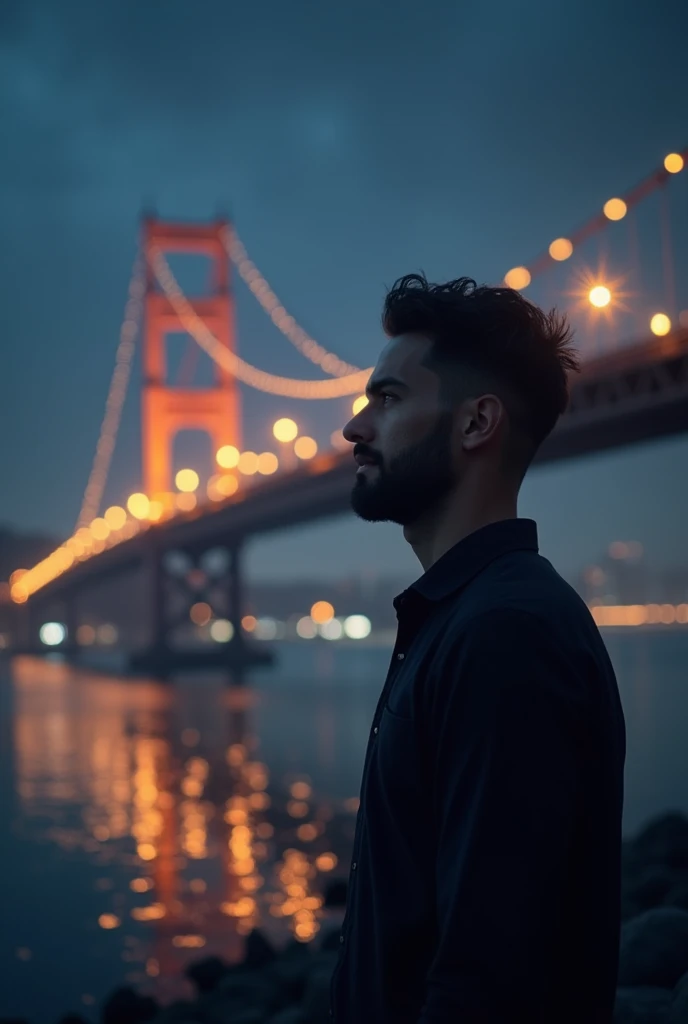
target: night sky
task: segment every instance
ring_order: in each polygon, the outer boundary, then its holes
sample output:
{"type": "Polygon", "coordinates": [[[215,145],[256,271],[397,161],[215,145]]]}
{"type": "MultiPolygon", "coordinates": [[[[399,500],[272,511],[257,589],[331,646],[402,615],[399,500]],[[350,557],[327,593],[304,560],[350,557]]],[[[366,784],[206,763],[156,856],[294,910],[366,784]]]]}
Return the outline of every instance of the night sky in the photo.
{"type": "MultiPolygon", "coordinates": [[[[0,164],[2,372],[0,376],[2,523],[65,536],[74,526],[97,440],[143,207],[170,218],[205,219],[230,210],[247,249],[292,315],[324,346],[361,367],[374,363],[382,341],[378,317],[386,284],[420,267],[437,280],[467,274],[492,283],[591,216],[608,197],[622,193],[688,142],[685,2],[486,2],[349,0],[345,3],[100,0],[2,0],[0,7],[0,98],[5,153],[0,164]]],[[[534,471],[524,488],[521,512],[539,519],[543,551],[567,573],[597,557],[613,539],[641,540],[653,565],[685,560],[688,507],[688,437],[534,471]]],[[[419,570],[397,527],[344,519],[256,543],[249,560],[255,577],[342,576],[358,570],[403,576],[419,570]]],[[[260,451],[271,447],[270,425],[278,415],[290,415],[322,444],[349,417],[350,401],[299,403],[245,393],[245,446],[260,451]]],[[[236,285],[240,354],[262,368],[295,377],[321,376],[280,336],[242,284],[236,285]]],[[[105,500],[120,503],[141,484],[137,363],[105,500]]],[[[175,466],[209,458],[203,441],[183,436],[176,447],[175,466]]],[[[686,241],[688,222],[674,223],[675,242],[686,241]]],[[[173,369],[185,345],[172,339],[173,369]]],[[[675,188],[688,194],[688,171],[675,188]]]]}

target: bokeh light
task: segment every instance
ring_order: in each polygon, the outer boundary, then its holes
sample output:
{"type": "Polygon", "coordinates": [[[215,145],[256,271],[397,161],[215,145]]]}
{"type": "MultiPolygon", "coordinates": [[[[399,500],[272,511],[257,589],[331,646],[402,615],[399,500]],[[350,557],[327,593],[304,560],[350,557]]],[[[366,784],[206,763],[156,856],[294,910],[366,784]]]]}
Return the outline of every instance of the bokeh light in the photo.
{"type": "Polygon", "coordinates": [[[522,266],[518,266],[508,271],[504,278],[504,282],[507,287],[517,290],[525,289],[531,283],[531,275],[528,269],[522,266]]]}
{"type": "Polygon", "coordinates": [[[67,633],[66,627],[62,623],[54,622],[47,622],[42,625],[39,631],[39,636],[42,643],[47,646],[57,646],[63,642],[66,637],[67,633]]]}
{"type": "Polygon", "coordinates": [[[352,405],[352,412],[354,416],[358,414],[362,409],[366,407],[369,403],[367,396],[361,395],[355,399],[352,405]]]}
{"type": "Polygon", "coordinates": [[[671,320],[665,313],[656,313],[651,317],[650,324],[650,328],[653,334],[657,336],[665,336],[671,331],[671,320]]]}
{"type": "Polygon", "coordinates": [[[344,632],[346,636],[352,639],[362,639],[368,636],[372,629],[370,620],[367,616],[360,614],[354,614],[345,618],[343,625],[344,632]]]}
{"type": "Polygon", "coordinates": [[[175,477],[175,484],[178,490],[183,493],[192,493],[196,491],[200,482],[199,477],[195,470],[186,468],[178,471],[175,477]]]}
{"type": "Polygon", "coordinates": [[[597,308],[602,308],[608,305],[611,300],[611,292],[606,286],[600,285],[596,285],[590,291],[588,297],[591,304],[597,308]]]}
{"type": "Polygon", "coordinates": [[[110,506],[105,512],[103,517],[111,530],[115,531],[121,529],[125,524],[127,520],[127,515],[125,509],[119,506],[110,506]]]}
{"type": "Polygon", "coordinates": [[[549,253],[552,259],[559,261],[563,261],[569,258],[573,251],[573,246],[570,240],[562,237],[554,240],[549,247],[549,253]]]}
{"type": "Polygon", "coordinates": [[[239,449],[232,445],[224,445],[216,452],[216,461],[219,466],[227,469],[236,468],[239,462],[240,454],[239,449]]]}
{"type": "Polygon", "coordinates": [[[296,423],[291,419],[286,417],[277,420],[273,426],[273,434],[276,439],[281,442],[289,442],[294,440],[298,433],[298,428],[296,423]]]}
{"type": "Polygon", "coordinates": [[[272,475],[278,470],[278,458],[273,452],[262,452],[258,457],[257,470],[259,474],[266,475],[272,475]]]}
{"type": "Polygon", "coordinates": [[[254,452],[249,450],[241,453],[238,465],[239,472],[245,475],[255,475],[258,471],[258,455],[254,452]]]}
{"type": "Polygon", "coordinates": [[[140,520],[146,519],[149,513],[150,506],[150,502],[148,498],[145,494],[137,492],[131,495],[127,502],[127,506],[128,510],[133,517],[140,520]]]}
{"type": "Polygon", "coordinates": [[[227,643],[233,638],[234,632],[234,628],[231,622],[226,619],[218,619],[213,621],[210,627],[210,633],[211,637],[215,642],[222,643],[227,643]]]}
{"type": "Polygon", "coordinates": [[[615,197],[610,199],[604,204],[603,211],[605,216],[612,221],[617,221],[623,219],[627,212],[627,205],[622,199],[615,197]]]}
{"type": "Polygon", "coordinates": [[[299,459],[308,460],[314,457],[317,453],[317,444],[314,439],[308,436],[301,436],[295,441],[294,448],[294,452],[299,459]]]}
{"type": "Polygon", "coordinates": [[[327,601],[316,601],[313,605],[310,611],[311,620],[319,625],[326,623],[333,619],[335,611],[333,605],[327,601]]]}
{"type": "Polygon", "coordinates": [[[670,173],[678,173],[684,168],[684,159],[679,153],[670,153],[665,157],[664,164],[665,169],[670,173]]]}

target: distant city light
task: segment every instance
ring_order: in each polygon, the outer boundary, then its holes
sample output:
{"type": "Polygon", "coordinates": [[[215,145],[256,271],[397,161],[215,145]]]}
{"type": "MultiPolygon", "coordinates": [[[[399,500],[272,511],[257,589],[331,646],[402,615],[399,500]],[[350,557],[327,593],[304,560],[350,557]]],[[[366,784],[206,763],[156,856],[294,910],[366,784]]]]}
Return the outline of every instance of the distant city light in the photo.
{"type": "Polygon", "coordinates": [[[200,627],[207,625],[212,617],[212,608],[207,602],[198,602],[193,604],[189,612],[189,617],[194,624],[200,627]]]}
{"type": "Polygon", "coordinates": [[[158,500],[153,500],[149,502],[147,518],[152,522],[156,522],[160,520],[163,514],[165,508],[162,501],[158,500]]]}
{"type": "Polygon", "coordinates": [[[671,328],[671,320],[665,313],[655,313],[650,320],[650,328],[653,334],[657,336],[664,336],[670,332],[671,328]]]}
{"type": "Polygon", "coordinates": [[[356,614],[346,617],[343,623],[343,627],[345,635],[352,639],[362,639],[368,636],[371,631],[371,624],[370,620],[367,616],[359,614],[356,614]]]}
{"type": "Polygon", "coordinates": [[[196,491],[200,482],[199,477],[195,470],[186,468],[178,471],[175,477],[175,484],[178,490],[183,493],[192,493],[196,491]]]}
{"type": "Polygon", "coordinates": [[[226,619],[217,619],[210,625],[210,633],[211,637],[215,642],[222,643],[230,642],[234,634],[234,628],[231,622],[226,619]]]}
{"type": "Polygon", "coordinates": [[[319,601],[314,603],[310,611],[310,616],[315,623],[320,625],[330,621],[334,617],[335,611],[333,605],[326,601],[319,601]]]}
{"type": "Polygon", "coordinates": [[[592,616],[598,626],[619,627],[634,627],[646,625],[670,625],[677,624],[688,625],[688,602],[677,605],[666,604],[628,605],[593,605],[590,609],[592,616]]]}
{"type": "Polygon", "coordinates": [[[588,297],[591,304],[597,308],[602,308],[608,305],[611,300],[611,292],[606,286],[600,285],[596,285],[590,291],[588,297]]]}
{"type": "Polygon", "coordinates": [[[312,639],[316,637],[317,633],[317,627],[313,620],[310,616],[304,616],[297,621],[296,626],[296,632],[299,637],[303,639],[312,639]]]}
{"type": "Polygon", "coordinates": [[[87,624],[83,624],[77,628],[76,635],[77,644],[84,646],[89,646],[95,643],[96,637],[96,631],[94,627],[87,624]]]}
{"type": "Polygon", "coordinates": [[[343,634],[343,627],[341,621],[335,618],[334,618],[324,623],[320,627],[320,634],[324,639],[331,640],[337,640],[341,638],[343,634]]]}
{"type": "Polygon", "coordinates": [[[607,201],[604,205],[603,210],[604,214],[609,220],[616,221],[623,219],[627,212],[627,205],[622,199],[614,197],[607,201]]]}
{"type": "Polygon", "coordinates": [[[684,168],[684,159],[679,153],[670,153],[665,157],[664,164],[665,169],[670,173],[678,173],[684,168]]]}
{"type": "Polygon", "coordinates": [[[118,632],[117,627],[110,623],[104,623],[97,627],[96,634],[96,638],[98,643],[103,645],[110,646],[115,644],[118,639],[118,632]]]}
{"type": "Polygon", "coordinates": [[[549,245],[549,253],[552,259],[559,261],[563,261],[569,258],[573,251],[573,246],[570,240],[566,238],[557,238],[549,245]]]}
{"type": "Polygon", "coordinates": [[[239,449],[232,445],[224,445],[216,452],[216,461],[219,466],[223,468],[230,469],[234,468],[238,465],[240,454],[239,449]]]}
{"type": "Polygon", "coordinates": [[[366,395],[361,395],[354,400],[352,407],[352,412],[355,417],[363,408],[364,408],[370,403],[366,395]]]}
{"type": "Polygon", "coordinates": [[[98,923],[102,929],[109,930],[115,929],[120,926],[121,920],[115,914],[109,913],[104,913],[99,916],[98,923]]]}
{"type": "Polygon", "coordinates": [[[258,455],[257,469],[259,474],[266,475],[273,475],[277,470],[279,465],[277,456],[271,452],[264,452],[258,455]]]}
{"type": "Polygon", "coordinates": [[[318,870],[322,872],[328,872],[333,870],[338,864],[338,857],[333,853],[327,852],[319,855],[315,860],[315,865],[318,870]]]}
{"type": "Polygon", "coordinates": [[[281,418],[274,423],[273,428],[273,434],[276,439],[281,442],[288,442],[292,441],[297,437],[298,431],[297,425],[291,418],[281,418]]]}
{"type": "Polygon", "coordinates": [[[118,506],[110,506],[105,512],[103,518],[111,530],[119,530],[126,524],[127,516],[125,509],[118,506]]]}
{"type": "Polygon", "coordinates": [[[148,516],[150,507],[150,501],[146,495],[142,493],[134,493],[129,498],[127,502],[127,507],[131,515],[136,519],[143,520],[148,516]]]}
{"type": "Polygon", "coordinates": [[[264,640],[271,640],[277,638],[278,628],[278,624],[274,618],[266,617],[262,617],[257,620],[254,632],[257,639],[264,640]]]}
{"type": "Polygon", "coordinates": [[[242,629],[247,632],[252,632],[256,629],[257,620],[255,616],[251,615],[246,615],[242,618],[241,623],[242,629]]]}
{"type": "Polygon", "coordinates": [[[238,471],[245,475],[255,475],[258,471],[258,455],[254,452],[249,450],[241,453],[238,465],[238,471]]]}
{"type": "Polygon", "coordinates": [[[39,636],[42,643],[47,646],[57,646],[61,644],[66,637],[67,633],[66,627],[62,624],[57,622],[47,622],[42,625],[39,632],[39,636]]]}
{"type": "Polygon", "coordinates": [[[294,447],[294,451],[297,457],[303,460],[308,460],[314,457],[317,452],[317,444],[314,439],[308,436],[300,436],[295,442],[294,447]]]}
{"type": "Polygon", "coordinates": [[[507,287],[517,290],[525,289],[531,283],[531,275],[528,269],[522,266],[518,266],[508,271],[504,278],[504,282],[507,287]]]}

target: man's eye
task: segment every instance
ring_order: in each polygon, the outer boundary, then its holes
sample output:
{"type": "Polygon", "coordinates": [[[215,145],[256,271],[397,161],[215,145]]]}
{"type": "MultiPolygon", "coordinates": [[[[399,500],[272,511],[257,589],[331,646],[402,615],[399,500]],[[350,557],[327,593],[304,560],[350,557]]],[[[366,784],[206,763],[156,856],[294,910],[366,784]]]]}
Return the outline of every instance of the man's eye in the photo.
{"type": "Polygon", "coordinates": [[[391,404],[387,401],[389,400],[392,402],[396,400],[397,396],[389,393],[382,393],[381,397],[382,399],[382,404],[385,405],[391,404]]]}

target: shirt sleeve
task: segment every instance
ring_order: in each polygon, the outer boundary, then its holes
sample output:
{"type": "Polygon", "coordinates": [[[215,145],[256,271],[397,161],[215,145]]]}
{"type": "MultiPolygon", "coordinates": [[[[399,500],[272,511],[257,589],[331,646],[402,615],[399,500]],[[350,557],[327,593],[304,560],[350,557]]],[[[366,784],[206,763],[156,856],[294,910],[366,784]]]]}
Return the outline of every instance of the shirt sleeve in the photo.
{"type": "Polygon", "coordinates": [[[431,775],[436,853],[437,947],[427,976],[426,997],[419,1024],[501,1024],[542,1019],[543,997],[553,970],[552,955],[558,943],[577,818],[581,811],[582,777],[590,715],[584,671],[573,666],[544,622],[524,611],[506,610],[486,613],[475,621],[462,639],[447,645],[428,713],[433,768],[431,775]]]}

